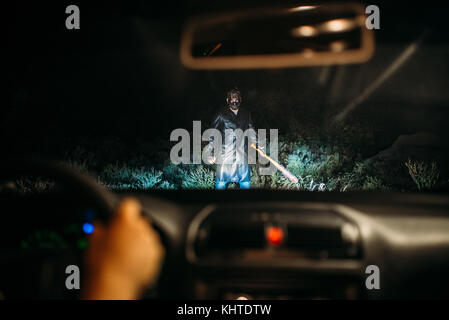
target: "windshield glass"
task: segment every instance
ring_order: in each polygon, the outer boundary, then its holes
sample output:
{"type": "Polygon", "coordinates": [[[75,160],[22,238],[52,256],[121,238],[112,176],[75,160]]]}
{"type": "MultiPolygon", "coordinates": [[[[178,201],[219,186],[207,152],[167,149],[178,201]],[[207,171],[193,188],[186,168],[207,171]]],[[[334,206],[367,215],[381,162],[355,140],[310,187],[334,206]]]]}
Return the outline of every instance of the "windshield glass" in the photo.
{"type": "MultiPolygon", "coordinates": [[[[1,134],[3,153],[15,156],[60,158],[77,169],[95,176],[100,183],[113,190],[192,189],[287,189],[318,192],[373,191],[445,191],[449,189],[447,126],[449,94],[448,38],[443,24],[445,11],[435,8],[422,11],[380,3],[380,29],[375,30],[375,53],[366,63],[291,68],[238,70],[191,70],[182,64],[179,54],[180,39],[186,19],[192,15],[238,9],[238,5],[213,5],[200,1],[201,5],[187,4],[175,9],[167,7],[153,8],[149,2],[120,3],[82,8],[80,30],[68,30],[64,24],[64,8],[43,8],[40,4],[25,13],[17,7],[10,20],[9,66],[6,73],[8,101],[1,111],[1,134]],[[205,135],[205,130],[214,128],[221,134],[227,129],[254,129],[255,135],[248,133],[241,140],[236,133],[221,137],[205,135]],[[218,141],[225,152],[221,160],[217,155],[218,141]],[[40,20],[40,11],[49,19],[40,20]],[[252,153],[256,160],[248,159],[252,153]]],[[[204,55],[221,53],[217,47],[205,47],[200,50],[204,55]]],[[[46,188],[50,184],[28,183],[27,190],[46,188]]],[[[259,1],[245,6],[258,6],[259,1]]]]}

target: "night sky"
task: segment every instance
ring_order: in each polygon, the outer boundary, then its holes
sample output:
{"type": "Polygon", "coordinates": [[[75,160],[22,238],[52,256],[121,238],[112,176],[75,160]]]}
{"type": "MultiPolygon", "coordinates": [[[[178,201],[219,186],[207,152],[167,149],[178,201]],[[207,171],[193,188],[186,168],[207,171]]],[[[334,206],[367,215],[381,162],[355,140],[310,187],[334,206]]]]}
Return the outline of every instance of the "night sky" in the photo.
{"type": "Polygon", "coordinates": [[[443,28],[446,11],[440,8],[418,8],[409,3],[405,6],[380,3],[381,15],[381,30],[376,31],[377,48],[372,60],[362,65],[242,71],[191,71],[182,66],[179,59],[179,41],[184,22],[189,15],[223,10],[232,10],[242,6],[250,7],[252,3],[193,1],[182,5],[154,3],[150,1],[89,3],[85,1],[63,2],[56,4],[21,3],[7,10],[8,30],[6,53],[6,98],[2,104],[0,127],[4,150],[26,154],[28,150],[35,152],[56,139],[98,138],[116,136],[129,141],[163,139],[168,141],[171,130],[181,127],[191,130],[193,120],[203,120],[203,124],[208,124],[216,110],[223,105],[226,91],[236,85],[243,92],[244,106],[251,111],[258,128],[278,128],[281,134],[287,133],[293,125],[326,130],[332,117],[371,83],[428,27],[431,31],[417,51],[400,69],[352,113],[347,121],[373,126],[380,149],[391,144],[398,135],[430,130],[443,138],[448,137],[449,93],[449,51],[447,31],[443,28]],[[81,30],[65,30],[65,7],[71,3],[79,5],[81,12],[81,30]]]}

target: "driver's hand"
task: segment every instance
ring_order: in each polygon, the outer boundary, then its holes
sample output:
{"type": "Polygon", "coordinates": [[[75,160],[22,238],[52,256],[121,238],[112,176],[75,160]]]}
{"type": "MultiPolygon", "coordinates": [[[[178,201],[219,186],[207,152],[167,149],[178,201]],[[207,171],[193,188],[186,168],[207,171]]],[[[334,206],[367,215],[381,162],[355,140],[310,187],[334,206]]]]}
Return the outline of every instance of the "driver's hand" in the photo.
{"type": "Polygon", "coordinates": [[[135,299],[139,297],[144,288],[156,282],[160,270],[165,251],[161,243],[159,235],[140,214],[141,208],[140,203],[132,198],[126,198],[119,206],[116,214],[107,226],[96,224],[90,239],[86,257],[87,276],[82,297],[86,299],[135,299]]]}

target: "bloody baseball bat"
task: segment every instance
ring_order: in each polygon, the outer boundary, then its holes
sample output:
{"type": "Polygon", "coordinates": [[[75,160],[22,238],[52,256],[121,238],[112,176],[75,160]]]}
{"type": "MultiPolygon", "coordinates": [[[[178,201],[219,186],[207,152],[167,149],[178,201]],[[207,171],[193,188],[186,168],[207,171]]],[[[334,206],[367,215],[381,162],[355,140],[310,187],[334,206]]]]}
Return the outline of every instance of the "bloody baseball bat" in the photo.
{"type": "Polygon", "coordinates": [[[252,144],[249,146],[255,149],[255,150],[259,152],[259,154],[269,160],[282,174],[292,182],[294,183],[298,183],[298,179],[284,167],[276,161],[274,160],[270,157],[263,151],[258,148],[253,144],[252,144]]]}

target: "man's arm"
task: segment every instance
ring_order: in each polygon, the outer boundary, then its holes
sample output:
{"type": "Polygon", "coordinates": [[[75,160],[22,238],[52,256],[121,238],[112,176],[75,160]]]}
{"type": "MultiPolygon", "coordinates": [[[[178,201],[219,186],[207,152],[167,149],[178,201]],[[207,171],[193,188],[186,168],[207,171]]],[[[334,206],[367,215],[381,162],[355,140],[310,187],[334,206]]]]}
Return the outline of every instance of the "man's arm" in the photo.
{"type": "Polygon", "coordinates": [[[216,129],[220,130],[222,126],[222,118],[220,113],[218,113],[214,118],[214,119],[211,124],[211,127],[216,129]]]}
{"type": "Polygon", "coordinates": [[[249,118],[248,121],[248,129],[249,131],[250,129],[248,138],[249,140],[249,145],[253,144],[257,146],[257,132],[252,119],[250,111],[248,115],[249,118]],[[251,129],[253,130],[250,130],[251,129]]]}
{"type": "MultiPolygon", "coordinates": [[[[209,164],[214,164],[216,161],[216,155],[213,154],[213,152],[215,144],[214,138],[212,135],[209,140],[209,142],[205,149],[206,152],[211,154],[211,155],[208,159],[209,164]]],[[[220,113],[218,113],[214,118],[214,119],[211,124],[211,127],[220,131],[222,127],[223,123],[223,120],[220,113]]]]}

